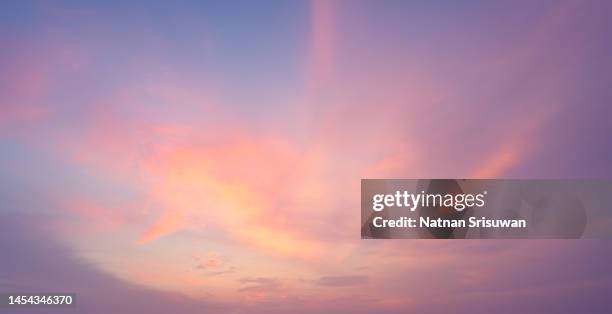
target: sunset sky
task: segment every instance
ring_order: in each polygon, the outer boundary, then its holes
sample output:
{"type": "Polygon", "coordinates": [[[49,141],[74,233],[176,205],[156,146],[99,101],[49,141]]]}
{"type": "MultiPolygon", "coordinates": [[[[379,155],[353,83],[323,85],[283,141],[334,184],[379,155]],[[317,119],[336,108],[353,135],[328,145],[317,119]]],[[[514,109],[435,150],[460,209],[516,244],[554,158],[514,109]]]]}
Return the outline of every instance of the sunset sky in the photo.
{"type": "Polygon", "coordinates": [[[606,240],[361,240],[359,188],[361,178],[612,178],[612,18],[612,1],[331,1],[283,1],[1,1],[0,10],[0,292],[27,291],[76,292],[80,313],[445,313],[461,311],[476,313],[610,313],[612,245],[606,240]]]}

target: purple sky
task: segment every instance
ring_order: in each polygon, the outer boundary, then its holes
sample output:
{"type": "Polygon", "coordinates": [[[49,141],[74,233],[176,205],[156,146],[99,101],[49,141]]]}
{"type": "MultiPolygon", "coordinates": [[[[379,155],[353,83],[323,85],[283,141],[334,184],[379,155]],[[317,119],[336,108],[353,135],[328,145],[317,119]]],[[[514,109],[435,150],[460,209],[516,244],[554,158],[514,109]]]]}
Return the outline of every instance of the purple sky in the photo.
{"type": "Polygon", "coordinates": [[[359,179],[365,178],[611,178],[612,49],[609,1],[437,2],[377,1],[305,1],[141,2],[6,1],[0,4],[0,285],[0,292],[61,291],[77,293],[79,313],[408,313],[472,312],[477,313],[610,313],[610,301],[612,249],[608,241],[581,240],[563,241],[460,241],[360,240],[359,179]]]}

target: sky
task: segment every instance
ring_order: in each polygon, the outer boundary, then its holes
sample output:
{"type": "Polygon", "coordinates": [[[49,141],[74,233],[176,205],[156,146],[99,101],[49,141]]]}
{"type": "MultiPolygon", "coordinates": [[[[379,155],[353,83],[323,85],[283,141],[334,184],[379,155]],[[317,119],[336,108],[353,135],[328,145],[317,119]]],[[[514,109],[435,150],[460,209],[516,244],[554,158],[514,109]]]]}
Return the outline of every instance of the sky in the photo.
{"type": "Polygon", "coordinates": [[[611,178],[612,90],[611,2],[605,1],[265,1],[5,1],[0,4],[0,259],[0,291],[76,292],[79,313],[435,313],[460,312],[483,313],[609,313],[612,307],[607,291],[612,287],[612,246],[605,240],[361,240],[359,190],[361,178],[611,178]]]}

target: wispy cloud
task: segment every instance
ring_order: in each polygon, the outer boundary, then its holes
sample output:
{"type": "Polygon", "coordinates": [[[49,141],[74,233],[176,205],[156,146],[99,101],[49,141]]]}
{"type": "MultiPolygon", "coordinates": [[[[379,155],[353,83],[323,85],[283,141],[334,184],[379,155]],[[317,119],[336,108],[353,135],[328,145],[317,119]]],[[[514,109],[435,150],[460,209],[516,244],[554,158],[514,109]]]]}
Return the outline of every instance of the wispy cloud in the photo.
{"type": "Polygon", "coordinates": [[[333,287],[350,286],[365,284],[368,280],[368,276],[362,276],[355,275],[351,276],[332,276],[322,277],[318,279],[315,283],[316,285],[333,287]]]}

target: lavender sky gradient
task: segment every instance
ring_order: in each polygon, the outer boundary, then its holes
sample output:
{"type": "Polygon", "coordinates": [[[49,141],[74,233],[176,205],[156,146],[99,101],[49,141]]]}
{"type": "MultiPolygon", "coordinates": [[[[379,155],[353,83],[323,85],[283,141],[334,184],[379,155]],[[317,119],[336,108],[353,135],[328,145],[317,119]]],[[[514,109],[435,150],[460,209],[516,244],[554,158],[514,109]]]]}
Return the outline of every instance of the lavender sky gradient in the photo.
{"type": "Polygon", "coordinates": [[[0,292],[76,291],[79,313],[405,313],[612,313],[612,247],[609,241],[580,240],[562,241],[462,241],[360,240],[359,179],[365,178],[612,178],[612,60],[612,1],[420,1],[206,1],[154,2],[1,1],[0,14],[0,292]]]}

